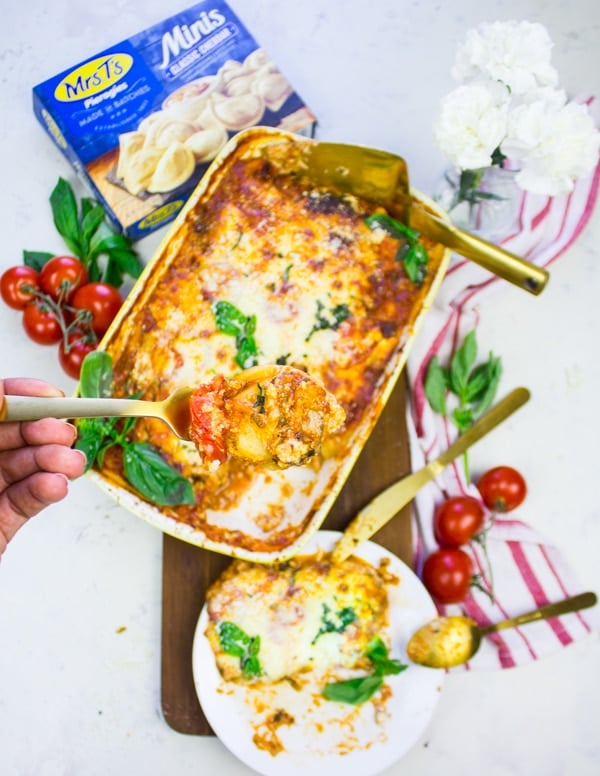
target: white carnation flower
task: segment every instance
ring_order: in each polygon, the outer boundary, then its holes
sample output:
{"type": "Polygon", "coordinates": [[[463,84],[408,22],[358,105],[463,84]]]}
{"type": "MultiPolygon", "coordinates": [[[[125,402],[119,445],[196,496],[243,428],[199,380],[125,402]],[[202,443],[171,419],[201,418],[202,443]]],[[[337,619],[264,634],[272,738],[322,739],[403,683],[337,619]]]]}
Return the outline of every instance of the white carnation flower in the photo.
{"type": "Polygon", "coordinates": [[[478,78],[488,78],[502,82],[515,94],[521,94],[538,87],[555,86],[558,81],[558,75],[550,61],[551,57],[552,41],[545,27],[538,23],[509,21],[482,24],[467,33],[465,43],[458,49],[455,64],[452,70],[453,77],[457,80],[467,81],[478,78]]]}
{"type": "Polygon", "coordinates": [[[507,136],[501,145],[501,151],[508,157],[519,162],[521,168],[516,177],[517,182],[523,189],[551,196],[572,191],[575,179],[588,174],[597,163],[600,146],[600,135],[586,106],[574,103],[559,105],[547,99],[516,107],[509,116],[507,136]]]}
{"type": "Polygon", "coordinates": [[[434,125],[434,135],[439,148],[450,160],[453,164],[462,169],[479,169],[492,164],[492,155],[506,135],[508,106],[506,89],[496,89],[482,83],[473,83],[458,87],[445,96],[441,103],[440,112],[434,125]]]}

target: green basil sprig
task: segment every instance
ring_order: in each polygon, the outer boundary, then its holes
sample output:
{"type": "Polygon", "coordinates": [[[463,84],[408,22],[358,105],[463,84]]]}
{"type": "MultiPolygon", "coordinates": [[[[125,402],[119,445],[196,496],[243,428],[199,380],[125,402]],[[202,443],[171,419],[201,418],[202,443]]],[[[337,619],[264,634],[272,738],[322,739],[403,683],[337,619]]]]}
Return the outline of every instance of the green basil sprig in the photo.
{"type": "MultiPolygon", "coordinates": [[[[95,462],[101,467],[105,453],[110,447],[119,446],[123,451],[123,464],[125,477],[142,496],[152,502],[161,505],[195,504],[195,499],[192,484],[164,459],[157,449],[147,443],[130,441],[128,437],[137,419],[128,417],[121,424],[118,418],[90,418],[77,420],[78,438],[74,446],[86,453],[88,470],[95,462]]],[[[110,355],[103,351],[93,351],[84,360],[82,365],[79,390],[82,397],[110,397],[112,393],[113,378],[112,361],[110,355]]]]}
{"type": "Polygon", "coordinates": [[[241,369],[246,369],[258,364],[258,350],[254,335],[256,327],[256,315],[247,316],[231,303],[227,301],[217,301],[212,308],[217,328],[220,332],[235,338],[237,352],[234,359],[241,369]]]}
{"type": "Polygon", "coordinates": [[[389,658],[389,652],[383,640],[377,635],[368,645],[365,653],[373,665],[373,673],[360,677],[356,677],[349,680],[331,683],[327,684],[324,688],[322,694],[328,700],[355,705],[359,705],[370,699],[382,686],[386,675],[396,675],[405,670],[408,666],[403,664],[398,660],[389,658]]]}
{"type": "Polygon", "coordinates": [[[491,353],[485,362],[475,365],[478,350],[475,330],[471,330],[452,356],[449,368],[442,366],[436,355],[431,359],[427,369],[424,386],[427,399],[434,410],[444,416],[448,416],[447,397],[448,391],[458,399],[458,406],[452,411],[451,418],[461,432],[467,429],[492,403],[496,394],[502,371],[501,359],[491,353]]]}
{"type": "MultiPolygon", "coordinates": [[[[471,330],[465,337],[462,343],[454,352],[451,358],[449,367],[442,366],[435,355],[429,363],[424,382],[425,393],[429,403],[434,411],[451,419],[461,433],[471,426],[476,419],[490,407],[496,394],[502,373],[501,359],[490,352],[488,359],[482,363],[476,364],[478,349],[475,330],[471,330]],[[448,407],[447,398],[451,394],[456,398],[456,405],[450,414],[448,407]]],[[[470,481],[468,453],[463,456],[466,478],[470,481]]]]}
{"type": "MultiPolygon", "coordinates": [[[[81,198],[79,206],[71,185],[60,177],[50,196],[50,203],[55,226],[71,253],[82,261],[87,270],[90,281],[102,281],[119,288],[123,284],[125,276],[138,278],[144,266],[133,249],[131,240],[113,229],[108,220],[106,211],[102,205],[92,198],[81,198]],[[101,264],[101,257],[105,259],[101,264]]],[[[23,255],[24,263],[39,271],[44,264],[55,254],[39,251],[30,251],[24,250],[23,255]]]]}
{"type": "Polygon", "coordinates": [[[251,678],[260,676],[262,672],[258,655],[260,650],[260,636],[255,636],[251,637],[242,629],[233,622],[223,621],[217,625],[217,631],[221,648],[227,654],[239,658],[243,676],[247,678],[251,678]]]}
{"type": "Polygon", "coordinates": [[[336,611],[332,611],[326,603],[322,603],[322,608],[321,625],[316,635],[311,643],[314,644],[323,635],[330,633],[343,633],[349,625],[357,620],[357,615],[353,607],[344,607],[336,611]]]}
{"type": "Polygon", "coordinates": [[[418,241],[419,233],[399,221],[384,213],[377,213],[369,216],[364,220],[371,229],[382,228],[391,236],[401,241],[395,259],[402,262],[406,273],[410,280],[418,286],[422,285],[426,274],[426,269],[429,258],[426,248],[418,241]]]}

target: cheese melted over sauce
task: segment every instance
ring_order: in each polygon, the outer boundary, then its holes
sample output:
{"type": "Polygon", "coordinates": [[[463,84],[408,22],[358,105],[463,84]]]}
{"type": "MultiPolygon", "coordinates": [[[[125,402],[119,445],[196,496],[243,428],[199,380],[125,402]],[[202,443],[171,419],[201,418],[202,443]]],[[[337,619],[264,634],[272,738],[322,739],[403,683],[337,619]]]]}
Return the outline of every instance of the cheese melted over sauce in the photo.
{"type": "MultiPolygon", "coordinates": [[[[219,300],[232,304],[246,316],[256,316],[257,364],[284,363],[306,371],[335,396],[345,412],[346,421],[305,466],[265,472],[263,465],[232,459],[217,468],[202,464],[194,445],[180,441],[162,422],[150,418],[137,421],[131,438],[151,443],[192,482],[196,500],[194,506],[161,507],[161,513],[204,533],[208,540],[251,551],[272,552],[287,548],[301,535],[331,487],[338,463],[349,457],[361,423],[373,424],[367,413],[380,411],[379,398],[386,368],[402,349],[443,255],[443,248],[429,244],[430,264],[425,282],[420,289],[406,277],[402,262],[395,258],[400,243],[379,227],[369,228],[364,218],[381,208],[348,195],[339,196],[318,188],[268,158],[241,157],[229,161],[202,194],[152,270],[117,331],[104,344],[114,358],[115,396],[141,394],[144,399],[161,400],[180,385],[196,385],[218,374],[228,379],[238,373],[236,339],[218,330],[213,310],[219,300]],[[293,494],[296,501],[292,510],[288,502],[293,494]]],[[[102,468],[103,475],[128,490],[118,449],[109,449],[102,468]]]]}
{"type": "Polygon", "coordinates": [[[332,563],[326,553],[317,555],[299,556],[284,564],[268,566],[235,560],[209,590],[206,598],[209,620],[206,635],[214,652],[218,668],[225,680],[271,683],[285,679],[299,684],[308,672],[316,671],[324,675],[344,669],[369,669],[370,664],[365,655],[368,643],[376,636],[384,637],[388,624],[388,598],[386,586],[391,580],[384,567],[378,569],[360,558],[352,557],[341,563],[332,563]],[[240,658],[225,653],[219,635],[219,625],[228,621],[243,630],[250,638],[260,637],[259,659],[261,672],[260,677],[245,678],[240,658]]]}

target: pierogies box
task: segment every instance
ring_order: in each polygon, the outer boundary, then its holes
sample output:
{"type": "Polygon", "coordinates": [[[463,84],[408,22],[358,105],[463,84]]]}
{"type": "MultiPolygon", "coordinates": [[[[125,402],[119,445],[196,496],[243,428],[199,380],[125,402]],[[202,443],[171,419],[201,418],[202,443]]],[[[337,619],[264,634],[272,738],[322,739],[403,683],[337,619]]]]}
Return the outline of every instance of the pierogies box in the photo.
{"type": "Polygon", "coordinates": [[[41,124],[72,165],[91,187],[93,195],[102,202],[116,227],[133,239],[141,238],[172,220],[180,209],[210,163],[231,136],[253,125],[269,126],[313,136],[317,118],[227,4],[210,0],[200,3],[93,56],[33,88],[34,111],[41,124]]]}

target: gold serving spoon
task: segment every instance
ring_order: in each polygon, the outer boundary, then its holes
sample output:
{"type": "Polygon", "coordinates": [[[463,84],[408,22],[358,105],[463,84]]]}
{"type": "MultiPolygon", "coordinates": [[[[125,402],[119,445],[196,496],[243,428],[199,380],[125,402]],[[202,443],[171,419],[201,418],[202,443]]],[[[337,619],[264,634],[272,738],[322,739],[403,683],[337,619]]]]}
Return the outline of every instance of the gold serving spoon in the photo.
{"type": "Polygon", "coordinates": [[[389,152],[361,146],[327,142],[313,141],[303,149],[303,159],[314,180],[363,197],[384,206],[393,217],[397,218],[427,237],[453,250],[507,281],[534,295],[540,294],[547,284],[549,277],[548,271],[496,245],[458,228],[452,224],[435,216],[421,205],[412,195],[407,164],[403,158],[389,152]]]}
{"type": "Polygon", "coordinates": [[[519,626],[535,621],[547,619],[593,606],[597,603],[597,595],[592,592],[586,592],[488,626],[479,626],[474,620],[460,615],[438,617],[416,631],[409,641],[407,647],[407,655],[414,663],[433,668],[451,668],[467,662],[475,655],[479,648],[483,637],[492,633],[505,629],[519,626]]]}
{"type": "Polygon", "coordinates": [[[228,453],[240,458],[257,462],[273,462],[280,466],[300,465],[318,450],[323,437],[340,426],[344,419],[344,412],[333,396],[319,383],[304,372],[291,366],[266,365],[248,368],[229,380],[218,377],[197,387],[180,387],[163,401],[114,398],[40,397],[6,395],[0,410],[0,422],[29,421],[50,417],[64,419],[103,417],[153,417],[164,421],[180,439],[195,442],[202,455],[202,441],[207,441],[205,456],[212,461],[208,447],[215,439],[213,431],[227,429],[222,441],[228,453]],[[200,392],[196,413],[202,413],[198,430],[194,426],[194,397],[200,392]]]}

